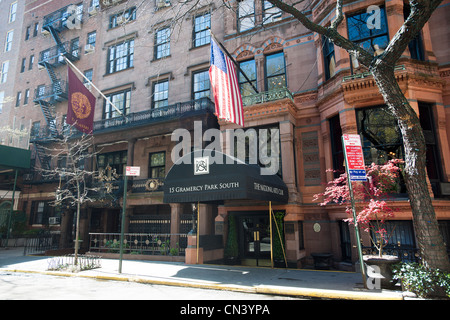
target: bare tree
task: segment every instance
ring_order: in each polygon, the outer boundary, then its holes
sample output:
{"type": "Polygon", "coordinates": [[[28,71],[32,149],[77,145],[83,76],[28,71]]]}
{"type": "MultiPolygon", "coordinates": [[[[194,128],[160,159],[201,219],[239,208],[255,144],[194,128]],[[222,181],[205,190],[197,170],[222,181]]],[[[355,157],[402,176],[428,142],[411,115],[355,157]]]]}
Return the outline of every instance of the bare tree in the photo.
{"type": "Polygon", "coordinates": [[[311,21],[303,11],[292,1],[267,0],[273,5],[290,14],[310,30],[324,36],[336,45],[344,49],[366,67],[372,75],[389,110],[396,118],[403,137],[405,153],[405,163],[404,176],[412,210],[414,226],[422,259],[425,266],[445,270],[450,270],[450,264],[443,239],[440,233],[430,194],[428,190],[426,175],[426,147],[424,135],[418,117],[401,90],[396,80],[394,72],[395,65],[407,47],[410,41],[414,39],[429,19],[442,0],[409,0],[410,14],[390,41],[384,52],[376,56],[340,34],[337,29],[344,19],[343,8],[343,0],[336,0],[336,17],[329,27],[325,27],[311,21]]]}
{"type": "Polygon", "coordinates": [[[91,187],[93,178],[97,173],[88,169],[91,163],[89,160],[96,156],[96,152],[92,151],[94,139],[92,135],[83,135],[76,137],[69,133],[76,131],[69,128],[64,128],[61,134],[54,138],[51,147],[47,147],[46,150],[56,161],[56,165],[49,169],[43,169],[43,175],[49,177],[58,178],[61,182],[55,193],[56,198],[53,205],[69,205],[76,208],[76,229],[74,266],[78,264],[79,241],[80,243],[79,232],[80,210],[84,203],[95,201],[91,197],[98,189],[91,187]]]}

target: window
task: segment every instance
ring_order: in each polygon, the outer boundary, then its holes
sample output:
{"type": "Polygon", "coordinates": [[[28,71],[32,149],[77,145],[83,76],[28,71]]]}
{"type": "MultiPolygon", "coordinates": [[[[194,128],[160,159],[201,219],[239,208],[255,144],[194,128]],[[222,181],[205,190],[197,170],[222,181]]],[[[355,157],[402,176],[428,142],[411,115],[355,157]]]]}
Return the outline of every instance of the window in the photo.
{"type": "Polygon", "coordinates": [[[170,28],[168,27],[157,31],[155,37],[155,59],[160,59],[164,57],[166,57],[170,55],[170,28]]]}
{"type": "Polygon", "coordinates": [[[55,207],[50,204],[50,201],[33,201],[32,203],[30,219],[32,225],[44,225],[48,224],[49,220],[49,217],[54,217],[56,216],[55,207]]]}
{"type": "Polygon", "coordinates": [[[24,101],[24,105],[27,105],[29,101],[30,91],[30,89],[26,89],[25,94],[24,101]]]}
{"type": "Polygon", "coordinates": [[[22,92],[20,91],[18,92],[17,93],[15,107],[19,107],[20,105],[22,94],[22,92]]]}
{"type": "Polygon", "coordinates": [[[286,86],[285,62],[285,61],[283,52],[276,53],[266,56],[266,91],[283,88],[287,87],[286,86]]]}
{"type": "Polygon", "coordinates": [[[356,110],[356,114],[358,129],[361,139],[365,163],[368,164],[374,163],[379,164],[383,164],[392,159],[404,159],[404,156],[402,136],[396,119],[385,106],[378,106],[376,107],[364,108],[356,110]]]}
{"type": "Polygon", "coordinates": [[[38,85],[37,89],[36,90],[36,98],[39,98],[44,96],[45,94],[45,85],[38,85]]]}
{"type": "Polygon", "coordinates": [[[32,70],[34,62],[34,55],[31,55],[29,61],[29,65],[28,70],[32,70]]]}
{"type": "Polygon", "coordinates": [[[336,172],[334,177],[337,177],[345,171],[344,164],[344,156],[342,142],[342,127],[341,129],[339,114],[329,119],[330,131],[330,136],[332,152],[333,168],[336,172]]]}
{"type": "Polygon", "coordinates": [[[110,15],[109,29],[114,28],[131,21],[136,20],[136,8],[134,7],[129,9],[128,9],[115,14],[111,16],[110,15]]]}
{"type": "Polygon", "coordinates": [[[9,66],[9,61],[6,61],[2,63],[1,72],[0,83],[5,83],[7,81],[7,77],[9,66]]]}
{"type": "Polygon", "coordinates": [[[26,65],[26,58],[23,58],[22,61],[20,71],[20,73],[23,73],[25,71],[26,65]]]}
{"type": "Polygon", "coordinates": [[[35,121],[37,122],[33,122],[32,125],[30,135],[33,136],[38,136],[40,131],[40,121],[35,121]]]}
{"type": "MultiPolygon", "coordinates": [[[[84,73],[84,76],[92,82],[93,76],[93,69],[88,69],[90,70],[86,70],[84,73]]],[[[83,79],[83,83],[88,83],[84,77],[83,79]]]]}
{"type": "Polygon", "coordinates": [[[9,21],[7,22],[11,23],[15,21],[16,20],[17,6],[17,1],[15,2],[13,2],[10,7],[9,17],[9,21]]]}
{"type": "Polygon", "coordinates": [[[95,47],[96,43],[96,31],[93,32],[89,33],[88,32],[87,39],[87,44],[92,46],[95,47]]]}
{"type": "MultiPolygon", "coordinates": [[[[109,100],[125,115],[130,112],[131,94],[131,88],[126,90],[106,95],[109,100]]],[[[109,119],[114,118],[120,116],[120,115],[112,105],[105,100],[104,101],[104,110],[103,119],[109,119]]]]}
{"type": "Polygon", "coordinates": [[[196,100],[205,97],[210,97],[210,82],[208,69],[203,71],[200,71],[193,73],[193,99],[196,100]]]}
{"type": "Polygon", "coordinates": [[[32,208],[33,212],[32,217],[32,224],[42,224],[43,220],[44,210],[45,202],[37,202],[33,201],[32,208]]]}
{"type": "Polygon", "coordinates": [[[26,31],[25,40],[28,40],[30,38],[31,26],[27,26],[26,31]]]}
{"type": "Polygon", "coordinates": [[[130,39],[122,43],[114,45],[109,47],[108,52],[108,60],[107,73],[109,74],[130,68],[134,66],[134,39],[130,39]]]}
{"type": "Polygon", "coordinates": [[[153,108],[158,108],[168,106],[168,84],[169,84],[168,80],[163,81],[157,82],[153,84],[153,93],[152,104],[153,108]]]}
{"type": "Polygon", "coordinates": [[[33,35],[33,37],[36,37],[38,35],[39,31],[39,22],[36,22],[34,26],[33,35]]]}
{"type": "Polygon", "coordinates": [[[211,16],[209,12],[195,17],[194,20],[194,28],[193,43],[194,47],[197,47],[205,45],[210,43],[210,34],[208,29],[210,28],[211,24],[210,18],[211,16]]]}
{"type": "Polygon", "coordinates": [[[273,5],[268,1],[263,1],[263,8],[264,12],[263,19],[263,23],[269,23],[281,20],[282,13],[281,9],[278,8],[273,5]]]}
{"type": "Polygon", "coordinates": [[[334,46],[332,42],[327,38],[323,36],[322,38],[323,48],[324,64],[325,80],[327,80],[334,76],[335,72],[335,66],[336,64],[334,50],[334,46]]]}
{"type": "Polygon", "coordinates": [[[79,38],[74,38],[76,39],[71,40],[71,53],[73,57],[79,57],[79,38]]]}
{"type": "MultiPolygon", "coordinates": [[[[410,52],[411,58],[417,60],[422,61],[426,60],[425,59],[422,36],[422,31],[419,31],[419,32],[415,38],[411,40],[409,44],[408,43],[408,48],[410,52]]],[[[404,15],[404,19],[406,20],[410,13],[410,7],[408,4],[404,3],[403,9],[404,15]]]]}
{"type": "Polygon", "coordinates": [[[419,101],[418,103],[419,111],[419,118],[422,129],[425,137],[426,145],[426,165],[427,173],[435,198],[441,195],[439,184],[442,180],[441,163],[438,138],[437,140],[436,135],[436,127],[433,114],[433,105],[419,101]]]}
{"type": "Polygon", "coordinates": [[[248,30],[254,27],[255,25],[255,5],[254,0],[243,0],[238,3],[238,30],[241,32],[248,30]]]}
{"type": "MultiPolygon", "coordinates": [[[[387,46],[389,41],[387,21],[384,7],[381,7],[379,12],[381,21],[380,28],[369,29],[367,21],[371,14],[364,12],[347,17],[348,33],[349,40],[350,40],[360,45],[361,47],[375,55],[381,54],[387,46]]],[[[358,68],[357,62],[352,59],[352,68],[358,68]]]]}
{"type": "Polygon", "coordinates": [[[13,39],[14,30],[11,30],[7,32],[5,46],[5,52],[9,52],[10,51],[12,47],[12,43],[13,39]]]}
{"type": "Polygon", "coordinates": [[[149,163],[148,178],[164,178],[165,176],[165,152],[160,152],[156,153],[150,153],[149,156],[149,163]]]}
{"type": "Polygon", "coordinates": [[[0,91],[0,114],[2,113],[2,109],[4,101],[4,91],[0,91]]]}
{"type": "Polygon", "coordinates": [[[256,94],[256,92],[253,88],[253,87],[257,88],[257,81],[256,66],[254,58],[253,60],[249,60],[242,62],[239,63],[240,68],[250,81],[250,82],[246,79],[242,73],[239,74],[239,80],[241,92],[242,96],[246,96],[254,94],[256,94]]]}
{"type": "MultiPolygon", "coordinates": [[[[110,168],[116,171],[116,173],[122,175],[124,171],[124,166],[126,166],[127,162],[127,151],[120,151],[116,152],[113,152],[101,154],[97,156],[97,159],[98,171],[107,170],[110,168]]],[[[106,171],[105,174],[109,174],[106,171]]]]}

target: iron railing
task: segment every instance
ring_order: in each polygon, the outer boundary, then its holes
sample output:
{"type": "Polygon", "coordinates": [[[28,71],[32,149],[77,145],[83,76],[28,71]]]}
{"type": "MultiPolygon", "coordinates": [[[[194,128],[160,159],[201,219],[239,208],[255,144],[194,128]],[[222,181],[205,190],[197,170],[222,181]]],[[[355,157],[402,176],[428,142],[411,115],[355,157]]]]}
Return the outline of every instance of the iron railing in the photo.
{"type": "MultiPolygon", "coordinates": [[[[392,245],[394,246],[383,247],[383,255],[392,255],[396,256],[403,262],[420,262],[419,249],[409,246],[402,246],[392,245]]],[[[364,255],[378,255],[378,250],[373,247],[362,247],[362,251],[364,255]]]]}
{"type": "Polygon", "coordinates": [[[43,233],[35,236],[30,236],[25,239],[24,250],[24,255],[31,254],[42,254],[49,250],[55,250],[59,248],[60,234],[43,233]]]}
{"type": "Polygon", "coordinates": [[[64,59],[61,55],[62,54],[72,61],[78,60],[80,57],[80,48],[70,48],[70,44],[67,40],[66,42],[60,43],[55,46],[49,48],[40,52],[39,59],[38,63],[43,66],[45,66],[44,63],[48,63],[54,66],[58,66],[66,63],[64,59]]]}
{"type": "Polygon", "coordinates": [[[70,5],[44,16],[43,25],[43,29],[48,31],[50,27],[55,29],[57,31],[61,31],[65,28],[69,29],[71,25],[68,21],[71,17],[71,16],[75,15],[80,22],[81,23],[83,19],[83,12],[76,12],[76,10],[71,10],[75,12],[70,11],[70,5]]]}
{"type": "Polygon", "coordinates": [[[203,113],[207,111],[214,112],[214,105],[209,98],[201,98],[201,99],[178,103],[164,107],[154,108],[139,112],[131,113],[127,115],[102,120],[94,122],[94,134],[99,132],[137,126],[152,123],[165,121],[178,118],[184,116],[190,116],[203,113]]]}
{"type": "Polygon", "coordinates": [[[36,102],[44,100],[49,99],[48,103],[49,102],[53,103],[58,101],[67,100],[68,96],[68,85],[66,81],[62,80],[58,80],[50,85],[41,86],[35,89],[35,95],[34,101],[36,102]]]}
{"type": "MultiPolygon", "coordinates": [[[[123,253],[130,254],[183,256],[187,245],[187,234],[147,233],[124,233],[123,249],[123,253]]],[[[120,233],[90,233],[89,252],[108,253],[120,253],[120,233]]]]}

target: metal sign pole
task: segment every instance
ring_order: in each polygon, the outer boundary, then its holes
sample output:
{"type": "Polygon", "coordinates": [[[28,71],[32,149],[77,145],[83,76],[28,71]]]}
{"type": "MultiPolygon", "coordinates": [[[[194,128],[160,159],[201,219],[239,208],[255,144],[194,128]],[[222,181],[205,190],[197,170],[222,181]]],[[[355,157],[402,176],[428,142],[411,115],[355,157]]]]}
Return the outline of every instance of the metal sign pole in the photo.
{"type": "Polygon", "coordinates": [[[125,219],[126,206],[127,188],[127,174],[125,174],[124,177],[124,188],[123,203],[122,214],[121,229],[120,244],[120,248],[119,267],[119,273],[122,273],[122,268],[123,248],[124,235],[125,219]]]}
{"type": "Polygon", "coordinates": [[[363,282],[364,287],[367,288],[366,278],[363,259],[361,243],[358,224],[356,214],[356,210],[354,197],[352,185],[352,181],[350,179],[349,167],[348,165],[346,148],[345,147],[344,139],[342,136],[342,142],[344,153],[345,165],[347,177],[347,182],[350,194],[351,204],[355,230],[356,239],[358,251],[360,266],[363,282]]]}

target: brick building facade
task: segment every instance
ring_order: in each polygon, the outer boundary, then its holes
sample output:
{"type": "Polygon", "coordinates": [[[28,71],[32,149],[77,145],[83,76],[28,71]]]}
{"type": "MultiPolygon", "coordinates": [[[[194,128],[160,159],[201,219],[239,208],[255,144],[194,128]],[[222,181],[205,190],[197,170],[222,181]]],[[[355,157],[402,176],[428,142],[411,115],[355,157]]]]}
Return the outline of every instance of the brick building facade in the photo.
{"type": "MultiPolygon", "coordinates": [[[[341,220],[347,217],[344,208],[334,206],[320,207],[312,199],[333,176],[326,169],[342,170],[343,162],[340,136],[345,133],[358,133],[362,137],[366,163],[402,156],[401,136],[395,129],[395,121],[382,107],[384,102],[373,79],[348,53],[308,30],[290,16],[271,6],[268,2],[247,0],[231,3],[232,9],[224,7],[221,1],[208,1],[187,12],[175,1],[109,1],[59,1],[27,0],[25,4],[18,51],[13,93],[23,92],[14,107],[3,107],[2,121],[30,124],[34,166],[51,168],[61,162],[43,151],[52,141],[53,129],[64,127],[64,117],[67,111],[67,66],[60,54],[73,62],[125,115],[121,117],[94,88],[86,84],[97,99],[94,121],[94,151],[99,153],[93,163],[85,164],[102,173],[95,183],[105,189],[82,209],[80,229],[85,248],[93,250],[115,241],[120,230],[124,166],[140,166],[141,174],[129,180],[125,226],[126,234],[158,234],[150,242],[166,243],[179,254],[187,245],[186,235],[192,228],[192,205],[187,203],[163,203],[163,181],[173,164],[172,151],[178,142],[170,138],[175,129],[183,128],[194,134],[194,122],[201,123],[202,133],[211,128],[219,129],[225,138],[226,129],[238,129],[235,125],[215,118],[208,77],[210,38],[209,27],[243,69],[249,79],[240,78],[245,117],[245,129],[278,129],[280,145],[280,164],[278,173],[287,187],[289,198],[287,204],[273,203],[273,210],[283,216],[282,230],[288,264],[294,268],[311,265],[313,253],[332,253],[336,268],[357,260],[353,231],[341,220]],[[367,130],[378,133],[379,140],[367,140],[367,130]]],[[[449,180],[450,176],[449,127],[446,122],[450,103],[449,81],[448,1],[441,5],[399,61],[395,74],[409,101],[419,115],[427,138],[429,183],[438,220],[448,245],[450,224],[449,180]]],[[[230,217],[234,220],[240,263],[266,265],[270,255],[268,244],[268,203],[254,200],[226,200],[218,202],[199,204],[199,234],[206,241],[217,242],[213,247],[219,249],[202,257],[204,262],[221,260],[228,235],[230,217]]],[[[404,20],[409,8],[400,0],[386,2],[374,1],[350,1],[344,5],[345,21],[338,31],[377,54],[394,34],[404,20]],[[374,32],[366,26],[368,5],[378,5],[381,24],[374,32]]],[[[27,213],[30,228],[48,227],[52,232],[61,232],[61,246],[72,242],[74,209],[70,207],[56,208],[50,204],[61,181],[44,179],[37,169],[23,174],[19,208],[27,213]]],[[[393,205],[401,209],[391,224],[396,226],[395,245],[414,250],[415,242],[407,196],[400,188],[393,205]]],[[[310,12],[313,20],[325,26],[334,18],[334,2],[316,0],[311,3],[310,12]]],[[[149,238],[134,238],[130,235],[128,244],[149,242],[149,238]]],[[[370,246],[367,235],[363,235],[364,244],[370,246]]]]}

